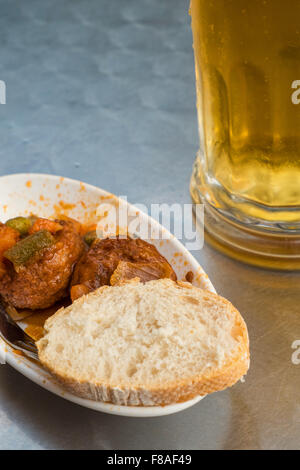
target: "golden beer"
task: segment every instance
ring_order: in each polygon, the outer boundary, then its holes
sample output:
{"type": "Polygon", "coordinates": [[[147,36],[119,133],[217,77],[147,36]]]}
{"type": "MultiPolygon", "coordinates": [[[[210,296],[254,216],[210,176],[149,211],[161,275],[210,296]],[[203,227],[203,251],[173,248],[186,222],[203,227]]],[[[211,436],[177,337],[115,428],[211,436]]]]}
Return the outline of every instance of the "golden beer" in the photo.
{"type": "Polygon", "coordinates": [[[193,199],[204,203],[211,217],[220,221],[218,226],[209,218],[207,231],[217,231],[225,244],[233,244],[239,250],[249,251],[249,247],[243,246],[243,237],[237,230],[244,230],[248,245],[250,239],[250,252],[259,252],[267,257],[266,236],[270,235],[271,256],[300,257],[300,217],[300,0],[191,0],[190,9],[194,44],[196,75],[197,104],[200,140],[200,149],[196,160],[191,186],[193,199]],[[276,252],[280,237],[284,237],[286,246],[282,251],[276,252]]]}

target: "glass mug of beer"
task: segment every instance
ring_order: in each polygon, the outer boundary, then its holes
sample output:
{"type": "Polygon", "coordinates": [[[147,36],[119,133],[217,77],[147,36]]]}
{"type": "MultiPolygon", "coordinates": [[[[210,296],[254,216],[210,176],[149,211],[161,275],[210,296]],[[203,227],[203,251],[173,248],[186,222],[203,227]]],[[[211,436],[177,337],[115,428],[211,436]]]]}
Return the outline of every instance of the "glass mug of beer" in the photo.
{"type": "Polygon", "coordinates": [[[281,269],[300,269],[300,0],[191,0],[190,8],[195,58],[198,121],[199,125],[200,147],[194,167],[191,183],[191,192],[194,202],[205,204],[205,229],[208,240],[223,252],[252,264],[281,269]]]}

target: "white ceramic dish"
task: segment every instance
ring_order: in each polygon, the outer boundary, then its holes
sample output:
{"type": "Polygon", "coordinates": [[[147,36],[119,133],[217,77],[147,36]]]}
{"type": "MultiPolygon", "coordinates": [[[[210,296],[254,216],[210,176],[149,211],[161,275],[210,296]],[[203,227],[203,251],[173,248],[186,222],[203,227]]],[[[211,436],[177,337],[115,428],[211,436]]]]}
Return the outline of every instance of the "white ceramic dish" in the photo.
{"type": "MultiPolygon", "coordinates": [[[[4,221],[15,216],[33,213],[46,217],[50,217],[62,213],[86,223],[95,221],[97,207],[102,203],[113,202],[112,207],[120,202],[116,197],[99,188],[73,180],[56,176],[37,174],[18,174],[0,177],[0,220],[4,221]]],[[[68,400],[91,409],[112,414],[135,417],[151,417],[172,414],[188,408],[201,400],[204,397],[197,397],[187,402],[161,407],[133,407],[119,406],[80,398],[65,391],[52,376],[39,365],[16,354],[2,342],[0,346],[6,350],[6,362],[18,371],[42,387],[68,400]]],[[[168,260],[172,265],[179,279],[184,279],[187,272],[192,271],[194,275],[193,285],[215,292],[214,288],[207,276],[195,259],[175,237],[171,236],[168,240],[155,240],[151,241],[168,260]]],[[[140,218],[144,222],[149,223],[154,230],[161,229],[160,225],[148,216],[132,206],[128,205],[140,218]]],[[[127,205],[123,200],[121,203],[127,205]]]]}

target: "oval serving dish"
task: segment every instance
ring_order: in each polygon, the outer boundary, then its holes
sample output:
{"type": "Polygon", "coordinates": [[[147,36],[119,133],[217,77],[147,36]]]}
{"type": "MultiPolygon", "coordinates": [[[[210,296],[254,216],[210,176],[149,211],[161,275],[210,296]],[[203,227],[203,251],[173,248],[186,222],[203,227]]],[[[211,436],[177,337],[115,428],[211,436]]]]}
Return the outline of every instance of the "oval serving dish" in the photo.
{"type": "MultiPolygon", "coordinates": [[[[10,218],[23,215],[37,214],[42,217],[52,217],[62,215],[72,217],[85,224],[97,222],[97,209],[101,203],[113,207],[119,204],[126,205],[128,203],[99,188],[74,180],[57,176],[38,174],[16,174],[0,177],[0,220],[3,222],[10,218]]],[[[157,406],[149,407],[137,407],[119,406],[80,398],[65,391],[53,377],[37,363],[17,354],[0,339],[0,347],[5,350],[5,359],[8,364],[37,384],[53,393],[79,405],[99,411],[111,414],[134,417],[150,417],[166,415],[178,412],[192,406],[203,398],[199,396],[189,401],[162,407],[157,406]]],[[[193,284],[198,287],[215,292],[214,288],[208,277],[195,259],[178,240],[147,215],[131,205],[128,205],[133,212],[138,215],[139,219],[146,224],[151,224],[151,228],[156,232],[162,230],[170,236],[166,239],[156,240],[150,240],[170,263],[175,271],[179,280],[184,280],[188,271],[193,273],[193,284]]]]}

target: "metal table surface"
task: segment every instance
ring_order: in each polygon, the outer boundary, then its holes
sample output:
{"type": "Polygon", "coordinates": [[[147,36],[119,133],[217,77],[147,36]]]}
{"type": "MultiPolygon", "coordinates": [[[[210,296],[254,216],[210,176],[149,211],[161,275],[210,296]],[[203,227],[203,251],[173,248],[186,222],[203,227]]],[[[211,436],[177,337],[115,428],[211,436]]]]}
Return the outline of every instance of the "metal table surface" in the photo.
{"type": "MultiPolygon", "coordinates": [[[[7,83],[7,105],[0,105],[0,175],[17,172],[41,172],[73,177],[99,186],[119,195],[127,195],[129,201],[149,204],[153,202],[189,202],[189,179],[198,141],[196,117],[192,42],[188,13],[188,0],[76,0],[19,1],[15,0],[0,0],[0,79],[7,83]]],[[[252,361],[246,382],[207,397],[193,408],[169,417],[142,419],[125,418],[102,414],[72,404],[40,388],[6,365],[0,367],[0,449],[259,449],[300,448],[300,367],[291,362],[292,342],[300,338],[300,292],[298,275],[278,273],[251,268],[233,261],[206,246],[195,255],[209,275],[219,293],[230,299],[242,313],[247,322],[250,334],[252,361]]]]}

